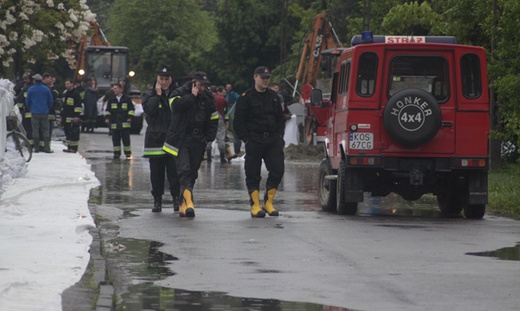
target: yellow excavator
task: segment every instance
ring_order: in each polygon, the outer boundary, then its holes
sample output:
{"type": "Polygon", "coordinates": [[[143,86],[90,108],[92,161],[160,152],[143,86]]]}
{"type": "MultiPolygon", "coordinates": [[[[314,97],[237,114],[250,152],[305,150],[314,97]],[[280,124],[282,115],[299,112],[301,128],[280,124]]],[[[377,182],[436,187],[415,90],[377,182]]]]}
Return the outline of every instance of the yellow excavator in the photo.
{"type": "Polygon", "coordinates": [[[333,70],[335,67],[335,62],[343,49],[343,46],[339,40],[326,13],[319,13],[313,20],[313,30],[305,40],[296,76],[293,97],[295,96],[301,79],[300,95],[300,103],[306,106],[305,128],[304,139],[306,144],[314,144],[321,141],[325,136],[326,125],[329,115],[329,108],[327,94],[330,98],[333,70]],[[310,100],[310,91],[315,87],[323,90],[324,100],[320,106],[311,105],[310,100]]]}

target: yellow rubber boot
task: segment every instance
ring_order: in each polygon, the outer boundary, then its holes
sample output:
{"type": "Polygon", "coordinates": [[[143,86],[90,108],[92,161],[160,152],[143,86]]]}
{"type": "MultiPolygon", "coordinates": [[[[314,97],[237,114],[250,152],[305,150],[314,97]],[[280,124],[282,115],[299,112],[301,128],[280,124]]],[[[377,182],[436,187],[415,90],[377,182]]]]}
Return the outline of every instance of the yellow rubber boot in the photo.
{"type": "Polygon", "coordinates": [[[267,213],[270,216],[279,216],[279,212],[275,209],[273,205],[273,201],[277,191],[278,190],[274,188],[270,188],[267,192],[264,197],[264,204],[263,208],[267,213]]]}
{"type": "Polygon", "coordinates": [[[250,193],[251,213],[251,217],[256,218],[264,218],[266,214],[265,215],[265,211],[261,208],[259,200],[259,190],[255,190],[250,193]]]}
{"type": "Polygon", "coordinates": [[[194,204],[192,198],[192,193],[189,189],[185,189],[183,193],[183,200],[184,210],[182,205],[179,211],[179,215],[182,217],[195,217],[195,215],[194,204]]]}

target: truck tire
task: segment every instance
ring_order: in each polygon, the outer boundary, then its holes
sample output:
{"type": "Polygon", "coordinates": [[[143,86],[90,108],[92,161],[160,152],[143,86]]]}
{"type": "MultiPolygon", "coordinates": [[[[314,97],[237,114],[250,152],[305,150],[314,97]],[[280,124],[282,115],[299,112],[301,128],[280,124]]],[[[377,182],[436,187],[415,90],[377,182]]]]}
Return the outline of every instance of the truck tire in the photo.
{"type": "Polygon", "coordinates": [[[464,216],[468,219],[482,219],[485,214],[485,205],[483,204],[476,204],[474,205],[468,205],[464,207],[464,216]]]}
{"type": "Polygon", "coordinates": [[[437,133],[441,125],[441,111],[437,100],[429,93],[421,89],[412,88],[399,91],[390,98],[385,107],[383,115],[383,119],[384,127],[389,136],[396,142],[404,146],[411,147],[416,147],[424,144],[431,140],[437,133]]]}
{"type": "Polygon", "coordinates": [[[331,212],[336,210],[336,180],[325,179],[325,176],[330,175],[334,175],[333,171],[330,164],[330,160],[326,158],[322,160],[320,164],[319,173],[318,197],[319,197],[321,207],[324,211],[331,212]]]}

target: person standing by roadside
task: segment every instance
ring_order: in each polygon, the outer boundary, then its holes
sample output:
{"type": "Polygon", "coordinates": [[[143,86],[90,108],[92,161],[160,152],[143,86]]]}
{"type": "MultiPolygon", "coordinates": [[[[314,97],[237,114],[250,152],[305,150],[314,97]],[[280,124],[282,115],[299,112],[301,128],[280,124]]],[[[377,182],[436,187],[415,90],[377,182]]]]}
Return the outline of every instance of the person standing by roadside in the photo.
{"type": "MultiPolygon", "coordinates": [[[[217,146],[219,151],[221,163],[227,163],[226,154],[226,144],[225,140],[228,120],[227,111],[229,104],[221,94],[223,90],[223,87],[217,88],[216,86],[212,86],[210,89],[213,95],[218,113],[218,125],[216,137],[217,146]]],[[[206,147],[207,161],[211,163],[212,153],[212,143],[208,143],[206,147]]]]}
{"type": "Polygon", "coordinates": [[[130,97],[124,94],[123,93],[123,86],[119,83],[113,83],[112,88],[114,94],[108,100],[106,109],[104,114],[105,118],[105,122],[112,131],[112,138],[114,159],[119,159],[121,155],[121,140],[123,143],[126,160],[131,159],[131,150],[130,131],[132,118],[135,114],[135,109],[130,97]]]}
{"type": "Polygon", "coordinates": [[[55,125],[56,117],[56,108],[59,95],[59,92],[55,89],[54,85],[55,85],[54,81],[55,79],[52,75],[48,73],[44,73],[42,76],[42,82],[49,87],[50,90],[53,96],[53,105],[50,110],[49,113],[49,137],[53,138],[52,137],[53,127],[55,125]]]}
{"type": "Polygon", "coordinates": [[[168,154],[176,157],[176,165],[178,177],[180,182],[181,204],[179,211],[180,217],[195,217],[195,209],[193,201],[193,189],[204,154],[205,148],[207,144],[215,139],[218,125],[218,115],[213,97],[210,91],[205,88],[209,83],[206,72],[196,72],[193,77],[193,80],[174,90],[169,99],[172,112],[172,119],[168,130],[163,148],[168,154]]]}
{"type": "Polygon", "coordinates": [[[65,87],[66,89],[63,94],[63,99],[62,103],[63,105],[61,113],[61,121],[65,131],[67,149],[63,149],[63,152],[72,153],[76,153],[78,149],[80,136],[80,117],[82,110],[82,101],[79,92],[75,89],[73,81],[70,79],[65,80],[65,87]]]}
{"type": "Polygon", "coordinates": [[[53,96],[49,88],[42,83],[42,76],[38,74],[33,75],[34,85],[29,88],[27,92],[26,105],[31,113],[32,130],[34,143],[34,152],[39,152],[40,148],[40,134],[41,132],[44,144],[43,152],[47,153],[52,153],[50,147],[49,116],[49,112],[54,103],[53,96]]]}
{"type": "Polygon", "coordinates": [[[33,84],[32,74],[31,76],[32,71],[26,71],[23,76],[23,83],[22,87],[17,96],[16,101],[19,109],[22,116],[22,125],[26,133],[25,134],[31,145],[34,146],[34,142],[32,132],[32,126],[31,113],[29,109],[26,104],[27,91],[33,84]]]}
{"type": "Polygon", "coordinates": [[[158,73],[157,80],[154,87],[146,91],[143,97],[142,106],[146,116],[147,127],[145,135],[144,157],[149,158],[150,176],[151,184],[152,188],[151,193],[154,199],[152,212],[162,212],[162,196],[164,193],[165,177],[168,179],[169,187],[173,200],[173,205],[174,211],[179,211],[179,200],[180,186],[176,171],[176,167],[175,158],[167,154],[163,149],[164,143],[171,119],[171,111],[168,100],[175,87],[170,70],[165,67],[158,73]]]}
{"type": "Polygon", "coordinates": [[[264,218],[267,212],[270,216],[278,216],[279,212],[274,208],[273,201],[280,183],[284,174],[284,142],[283,138],[285,125],[285,120],[278,94],[268,88],[271,74],[267,67],[262,66],[255,69],[254,74],[254,86],[239,97],[235,108],[234,125],[235,131],[240,139],[245,142],[246,155],[245,162],[246,185],[250,198],[251,216],[255,218],[264,218]],[[264,161],[268,174],[263,206],[260,206],[260,196],[259,192],[260,186],[262,161],[264,161]]]}
{"type": "Polygon", "coordinates": [[[86,83],[84,102],[84,118],[82,127],[85,126],[85,131],[93,133],[98,113],[97,108],[98,94],[96,80],[94,79],[89,79],[86,83]]]}
{"type": "MultiPolygon", "coordinates": [[[[234,118],[231,115],[234,115],[234,110],[235,110],[234,106],[236,102],[239,97],[239,94],[233,90],[232,84],[228,83],[225,88],[226,93],[225,98],[229,105],[228,111],[233,111],[230,114],[230,117],[234,118]]],[[[231,126],[231,132],[233,136],[234,157],[238,157],[239,154],[241,150],[242,145],[242,141],[238,138],[234,130],[234,126],[231,126]]]]}

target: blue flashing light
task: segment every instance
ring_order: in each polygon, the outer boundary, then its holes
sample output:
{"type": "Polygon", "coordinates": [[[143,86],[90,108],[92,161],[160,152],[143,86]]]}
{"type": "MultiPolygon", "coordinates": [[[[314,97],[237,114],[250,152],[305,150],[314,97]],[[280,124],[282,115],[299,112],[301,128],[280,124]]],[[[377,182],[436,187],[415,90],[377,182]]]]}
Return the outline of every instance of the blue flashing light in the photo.
{"type": "Polygon", "coordinates": [[[373,35],[372,31],[362,31],[362,42],[365,43],[372,43],[374,38],[373,39],[373,35]]]}

